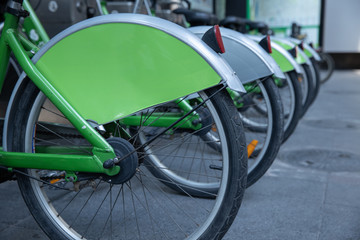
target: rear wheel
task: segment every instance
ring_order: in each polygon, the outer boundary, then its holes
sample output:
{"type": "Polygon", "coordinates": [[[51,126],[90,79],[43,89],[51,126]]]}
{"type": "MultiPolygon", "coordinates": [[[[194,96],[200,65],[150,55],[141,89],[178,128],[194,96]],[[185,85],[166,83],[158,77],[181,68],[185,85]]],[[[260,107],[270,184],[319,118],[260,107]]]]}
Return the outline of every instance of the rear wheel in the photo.
{"type": "MultiPolygon", "coordinates": [[[[78,182],[68,182],[64,180],[64,172],[34,169],[23,169],[24,173],[47,182],[48,185],[18,173],[18,183],[25,201],[34,217],[46,234],[53,239],[142,239],[146,238],[157,239],[217,239],[222,237],[230,226],[241,203],[246,183],[246,161],[243,134],[236,110],[224,92],[216,93],[219,89],[210,89],[195,95],[205,101],[210,95],[215,94],[206,104],[218,131],[222,152],[213,151],[206,143],[199,140],[195,132],[187,129],[173,128],[158,137],[155,141],[148,145],[152,152],[140,147],[137,151],[139,160],[134,177],[123,183],[110,182],[107,177],[96,174],[78,173],[78,182]],[[216,191],[206,193],[211,199],[195,198],[184,186],[174,182],[169,183],[178,187],[177,191],[182,191],[180,195],[163,185],[166,181],[151,174],[146,166],[145,158],[152,154],[170,159],[177,165],[171,170],[180,176],[184,172],[192,177],[193,182],[206,180],[217,185],[216,191]],[[195,166],[190,171],[191,163],[195,166]],[[182,169],[179,163],[183,161],[182,169]],[[209,167],[212,163],[216,167],[209,167]]],[[[8,151],[31,152],[45,152],[59,154],[91,154],[91,145],[83,139],[66,119],[30,81],[24,81],[19,88],[21,94],[17,94],[14,99],[14,107],[9,116],[7,136],[7,147],[8,151]]],[[[171,112],[163,115],[158,113],[167,110],[169,103],[139,112],[142,117],[142,127],[138,127],[135,134],[119,121],[104,125],[105,129],[113,129],[102,134],[106,137],[125,139],[137,149],[138,137],[147,135],[147,130],[156,128],[146,127],[145,120],[151,118],[150,113],[160,119],[165,116],[178,114],[178,109],[170,108],[171,112]]],[[[116,141],[110,141],[112,146],[116,146],[116,141]]]]}

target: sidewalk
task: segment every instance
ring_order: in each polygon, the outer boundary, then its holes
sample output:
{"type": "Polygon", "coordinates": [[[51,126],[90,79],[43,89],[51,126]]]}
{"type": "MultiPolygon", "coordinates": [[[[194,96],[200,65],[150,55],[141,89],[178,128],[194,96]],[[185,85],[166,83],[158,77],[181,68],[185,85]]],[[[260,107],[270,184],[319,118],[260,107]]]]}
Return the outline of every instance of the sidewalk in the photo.
{"type": "MultiPolygon", "coordinates": [[[[247,190],[242,206],[234,223],[223,239],[269,240],[273,239],[320,240],[360,240],[360,71],[337,71],[329,81],[321,87],[319,97],[300,122],[295,132],[282,147],[275,163],[262,179],[247,190]]],[[[0,221],[0,240],[12,239],[22,240],[47,239],[31,216],[23,201],[16,182],[8,182],[0,185],[0,202],[1,206],[0,221]]]]}
{"type": "Polygon", "coordinates": [[[237,218],[230,230],[224,239],[245,239],[268,240],[273,239],[320,240],[360,240],[360,71],[337,71],[328,82],[321,86],[320,93],[316,101],[300,122],[295,132],[281,148],[280,152],[272,167],[260,181],[247,190],[244,201],[237,218]]]}

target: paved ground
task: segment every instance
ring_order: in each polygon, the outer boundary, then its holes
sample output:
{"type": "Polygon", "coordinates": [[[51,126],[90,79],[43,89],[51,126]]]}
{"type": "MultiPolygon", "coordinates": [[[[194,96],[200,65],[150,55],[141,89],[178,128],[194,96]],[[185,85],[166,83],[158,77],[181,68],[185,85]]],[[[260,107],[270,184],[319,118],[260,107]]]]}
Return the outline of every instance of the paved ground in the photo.
{"type": "MultiPolygon", "coordinates": [[[[257,183],[247,190],[242,207],[236,220],[224,239],[252,239],[261,240],[279,239],[314,240],[312,239],[360,240],[360,71],[337,71],[329,81],[321,88],[319,96],[315,103],[301,121],[293,136],[282,146],[277,160],[265,176],[257,183]]],[[[0,185],[0,239],[47,239],[33,220],[24,204],[15,182],[9,182],[0,185]]]]}

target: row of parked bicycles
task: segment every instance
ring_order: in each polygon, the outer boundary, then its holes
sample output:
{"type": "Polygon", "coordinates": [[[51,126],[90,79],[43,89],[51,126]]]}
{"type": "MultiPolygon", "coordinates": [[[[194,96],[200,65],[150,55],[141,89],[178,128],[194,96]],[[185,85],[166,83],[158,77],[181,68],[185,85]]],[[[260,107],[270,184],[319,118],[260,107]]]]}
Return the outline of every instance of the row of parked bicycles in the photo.
{"type": "Polygon", "coordinates": [[[88,19],[71,26],[50,39],[28,0],[9,0],[1,4],[3,20],[0,42],[0,82],[16,81],[4,117],[3,140],[0,161],[0,181],[17,180],[22,195],[31,213],[44,232],[52,239],[217,239],[223,237],[231,225],[240,207],[245,189],[258,181],[271,166],[282,144],[291,136],[300,120],[315,100],[322,82],[329,78],[333,67],[328,64],[325,78],[320,75],[325,54],[319,53],[306,41],[288,37],[268,36],[270,30],[266,24],[228,16],[220,22],[214,15],[191,10],[190,2],[174,1],[136,1],[133,13],[109,14],[107,1],[97,0],[95,6],[87,7],[88,19]],[[158,17],[135,13],[142,9],[150,15],[169,16],[181,21],[176,24],[158,17]]]}

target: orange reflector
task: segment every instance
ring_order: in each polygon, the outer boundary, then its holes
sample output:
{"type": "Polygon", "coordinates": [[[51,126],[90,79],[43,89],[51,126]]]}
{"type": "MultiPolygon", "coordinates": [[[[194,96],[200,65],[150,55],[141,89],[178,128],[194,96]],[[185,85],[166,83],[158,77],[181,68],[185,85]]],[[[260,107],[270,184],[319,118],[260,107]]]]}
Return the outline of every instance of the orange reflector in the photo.
{"type": "Polygon", "coordinates": [[[215,124],[213,124],[211,130],[215,132],[217,132],[217,128],[215,124]]]}
{"type": "Polygon", "coordinates": [[[247,148],[248,154],[248,158],[251,156],[256,147],[258,143],[258,142],[257,140],[253,140],[248,144],[247,148]]]}
{"type": "Polygon", "coordinates": [[[51,184],[55,184],[57,182],[61,180],[62,179],[54,179],[50,181],[51,184]]]}

